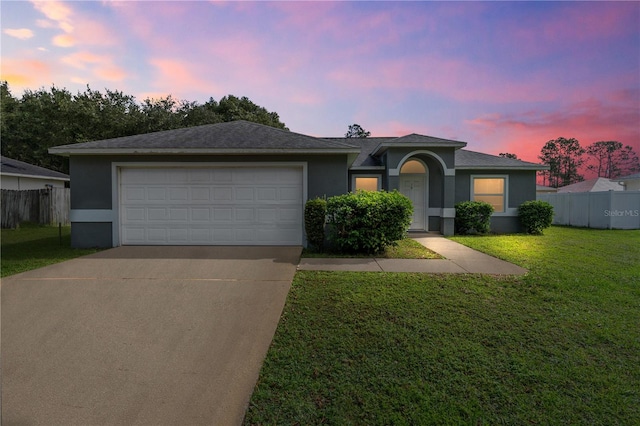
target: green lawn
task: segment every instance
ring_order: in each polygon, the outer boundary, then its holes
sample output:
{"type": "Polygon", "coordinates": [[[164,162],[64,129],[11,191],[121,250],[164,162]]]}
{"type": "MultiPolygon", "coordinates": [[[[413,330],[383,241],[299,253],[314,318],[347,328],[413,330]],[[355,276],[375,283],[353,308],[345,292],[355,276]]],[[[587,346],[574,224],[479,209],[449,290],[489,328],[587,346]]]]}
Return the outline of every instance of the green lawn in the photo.
{"type": "Polygon", "coordinates": [[[640,231],[595,230],[553,227],[540,236],[455,237],[457,241],[526,267],[531,271],[523,277],[500,277],[476,275],[432,275],[385,273],[301,272],[297,273],[278,328],[245,417],[245,424],[338,424],[342,425],[465,424],[568,424],[621,425],[640,424],[640,231]]]}
{"type": "Polygon", "coordinates": [[[408,237],[401,240],[396,241],[396,245],[387,247],[385,251],[375,255],[355,254],[342,254],[329,251],[323,252],[317,252],[307,249],[303,249],[302,256],[304,258],[368,258],[372,257],[381,258],[412,259],[439,259],[443,257],[408,237]]]}
{"type": "Polygon", "coordinates": [[[62,239],[60,239],[59,228],[51,226],[40,226],[24,224],[16,230],[6,229],[1,229],[1,251],[0,255],[1,275],[3,277],[23,272],[95,252],[95,249],[83,250],[70,248],[70,227],[62,227],[62,239]]]}

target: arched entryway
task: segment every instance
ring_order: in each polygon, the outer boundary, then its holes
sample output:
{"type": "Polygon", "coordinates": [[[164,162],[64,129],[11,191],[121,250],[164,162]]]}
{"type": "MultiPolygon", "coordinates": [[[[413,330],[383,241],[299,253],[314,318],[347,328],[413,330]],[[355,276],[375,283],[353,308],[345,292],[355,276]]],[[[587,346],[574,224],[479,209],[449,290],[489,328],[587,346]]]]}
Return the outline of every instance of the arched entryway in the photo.
{"type": "Polygon", "coordinates": [[[409,230],[428,230],[427,226],[428,184],[428,169],[425,163],[418,159],[413,158],[405,162],[400,169],[400,192],[406,196],[412,201],[413,207],[413,219],[409,230]]]}

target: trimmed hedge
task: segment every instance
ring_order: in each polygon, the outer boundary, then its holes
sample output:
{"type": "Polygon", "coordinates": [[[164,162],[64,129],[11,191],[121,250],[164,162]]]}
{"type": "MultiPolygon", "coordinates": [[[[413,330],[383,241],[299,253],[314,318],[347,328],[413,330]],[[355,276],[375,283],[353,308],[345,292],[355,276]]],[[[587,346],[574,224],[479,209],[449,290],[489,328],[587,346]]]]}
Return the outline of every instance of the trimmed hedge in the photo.
{"type": "Polygon", "coordinates": [[[528,201],[523,203],[519,206],[518,213],[521,223],[527,233],[541,235],[544,229],[549,227],[552,223],[553,217],[553,207],[550,203],[543,201],[528,201]]]}
{"type": "Polygon", "coordinates": [[[386,247],[393,244],[404,237],[412,221],[413,207],[411,202],[408,198],[397,191],[390,192],[382,191],[360,191],[332,197],[327,200],[327,216],[330,233],[330,239],[337,249],[343,252],[375,254],[384,251],[386,247]]]}
{"type": "Polygon", "coordinates": [[[327,201],[322,198],[316,198],[307,201],[305,205],[304,217],[305,221],[305,229],[307,236],[307,241],[312,248],[318,251],[322,251],[323,249],[325,237],[325,228],[327,208],[327,201]]]}
{"type": "Polygon", "coordinates": [[[483,234],[489,232],[490,228],[490,221],[491,215],[494,211],[493,206],[488,203],[480,201],[463,201],[455,204],[455,232],[459,234],[467,234],[472,231],[483,234]]]}

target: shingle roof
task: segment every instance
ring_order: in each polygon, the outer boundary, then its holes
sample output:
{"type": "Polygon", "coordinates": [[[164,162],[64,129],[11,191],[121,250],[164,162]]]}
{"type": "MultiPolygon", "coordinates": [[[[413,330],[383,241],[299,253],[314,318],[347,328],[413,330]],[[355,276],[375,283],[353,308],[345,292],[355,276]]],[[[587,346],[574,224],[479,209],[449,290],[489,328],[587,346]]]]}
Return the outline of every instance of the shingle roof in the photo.
{"type": "Polygon", "coordinates": [[[456,169],[491,169],[493,170],[508,169],[544,170],[549,167],[543,165],[519,160],[492,155],[462,149],[455,151],[455,165],[456,169]]]}
{"type": "Polygon", "coordinates": [[[351,166],[352,169],[357,168],[376,168],[384,166],[378,157],[373,156],[373,151],[382,143],[396,138],[373,137],[361,138],[336,138],[331,137],[323,139],[331,141],[346,143],[360,147],[360,152],[351,166]]]}
{"type": "Polygon", "coordinates": [[[389,148],[396,147],[419,147],[423,148],[438,147],[445,147],[458,149],[467,146],[466,142],[457,141],[446,139],[412,133],[401,137],[393,138],[387,140],[380,143],[373,153],[375,155],[381,154],[389,148]]]}
{"type": "Polygon", "coordinates": [[[2,156],[0,156],[1,168],[1,174],[29,176],[53,179],[58,180],[69,180],[69,175],[34,165],[2,156]]]}
{"type": "Polygon", "coordinates": [[[242,120],[237,121],[198,126],[130,136],[55,147],[50,149],[50,153],[65,155],[74,154],[153,153],[275,153],[295,152],[306,153],[312,152],[325,153],[337,152],[352,153],[360,152],[358,147],[343,142],[326,140],[242,120]]]}
{"type": "Polygon", "coordinates": [[[613,190],[614,191],[621,191],[625,189],[619,182],[600,177],[578,182],[573,184],[558,188],[558,193],[581,192],[600,192],[613,190]]]}
{"type": "Polygon", "coordinates": [[[616,179],[617,181],[630,180],[636,179],[640,179],[640,173],[637,173],[629,175],[620,177],[616,179]]]}

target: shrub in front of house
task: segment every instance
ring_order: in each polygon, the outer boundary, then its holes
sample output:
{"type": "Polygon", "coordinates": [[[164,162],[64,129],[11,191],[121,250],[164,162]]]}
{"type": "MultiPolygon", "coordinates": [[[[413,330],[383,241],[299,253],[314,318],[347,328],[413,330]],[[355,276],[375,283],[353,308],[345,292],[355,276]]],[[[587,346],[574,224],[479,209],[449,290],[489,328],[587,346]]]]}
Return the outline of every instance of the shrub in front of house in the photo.
{"type": "Polygon", "coordinates": [[[525,231],[530,234],[540,235],[543,234],[543,230],[547,228],[552,224],[553,216],[553,207],[550,203],[543,201],[528,201],[523,203],[519,206],[518,213],[520,221],[525,231]]]}
{"type": "Polygon", "coordinates": [[[341,252],[375,254],[383,251],[394,242],[404,238],[412,220],[413,207],[409,198],[396,191],[391,192],[381,191],[360,191],[332,197],[327,200],[327,221],[329,226],[330,240],[333,246],[341,252]]]}
{"type": "Polygon", "coordinates": [[[322,198],[316,198],[307,201],[305,205],[304,217],[305,223],[305,229],[308,243],[315,251],[322,251],[323,249],[325,237],[325,228],[327,208],[327,201],[322,198]]]}
{"type": "Polygon", "coordinates": [[[463,201],[455,204],[455,232],[458,234],[468,234],[473,232],[482,234],[490,232],[490,222],[491,216],[494,211],[493,206],[488,203],[480,201],[463,201]]]}

